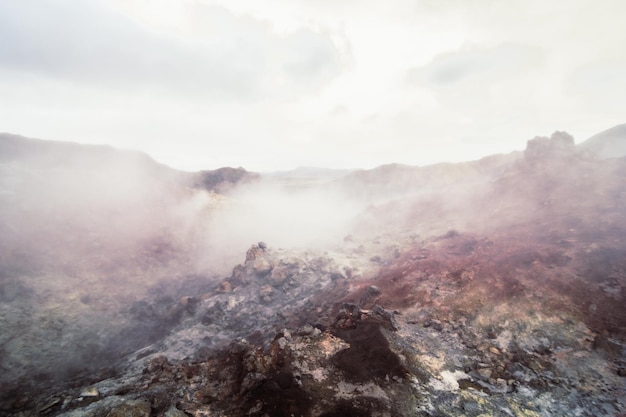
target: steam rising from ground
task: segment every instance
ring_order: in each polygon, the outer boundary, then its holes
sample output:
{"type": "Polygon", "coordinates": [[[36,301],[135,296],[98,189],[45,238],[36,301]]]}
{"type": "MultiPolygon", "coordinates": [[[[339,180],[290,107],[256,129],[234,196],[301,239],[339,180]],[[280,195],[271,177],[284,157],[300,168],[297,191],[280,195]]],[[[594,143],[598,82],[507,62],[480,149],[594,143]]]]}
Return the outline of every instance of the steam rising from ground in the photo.
{"type": "Polygon", "coordinates": [[[339,242],[350,231],[361,208],[354,199],[350,200],[337,190],[314,187],[298,188],[267,180],[234,188],[228,196],[191,188],[185,176],[163,167],[155,167],[141,158],[108,158],[92,165],[79,160],[60,163],[47,157],[25,162],[0,164],[3,175],[0,179],[2,213],[0,225],[3,231],[2,253],[4,264],[15,264],[17,259],[25,259],[30,266],[41,263],[79,267],[83,270],[98,269],[105,263],[119,266],[143,258],[147,262],[164,262],[169,257],[177,257],[197,272],[225,274],[241,260],[250,245],[262,240],[273,246],[301,248],[322,248],[339,242]]]}
{"type": "MultiPolygon", "coordinates": [[[[180,274],[226,275],[243,258],[250,245],[262,240],[272,247],[303,249],[329,249],[341,244],[346,235],[368,236],[405,229],[419,232],[456,227],[469,216],[460,213],[470,213],[467,187],[457,185],[454,178],[436,190],[422,190],[413,178],[408,178],[402,189],[389,191],[387,184],[398,184],[396,171],[383,172],[375,178],[380,183],[372,188],[368,179],[352,176],[316,184],[269,177],[233,188],[227,195],[191,188],[188,175],[155,164],[140,157],[128,156],[124,158],[107,158],[90,164],[76,159],[62,165],[50,158],[40,159],[24,164],[2,164],[2,214],[0,226],[5,233],[1,251],[5,265],[24,259],[31,266],[41,263],[85,271],[97,269],[107,272],[158,266],[180,274]],[[448,221],[455,217],[455,225],[448,221]]],[[[142,283],[158,280],[155,273],[142,283]]],[[[137,278],[132,278],[124,285],[131,285],[137,278]]],[[[477,183],[474,177],[473,189],[476,194],[477,183]]]]}
{"type": "MultiPolygon", "coordinates": [[[[312,187],[296,189],[265,181],[265,182],[239,187],[210,215],[206,237],[212,253],[228,258],[234,255],[240,257],[253,242],[264,241],[275,247],[306,249],[319,249],[332,247],[340,243],[345,236],[350,233],[355,223],[356,217],[362,208],[357,201],[346,197],[337,190],[312,187]]],[[[211,262],[218,261],[215,256],[211,256],[211,262]]],[[[233,265],[232,258],[227,264],[233,265]]]]}

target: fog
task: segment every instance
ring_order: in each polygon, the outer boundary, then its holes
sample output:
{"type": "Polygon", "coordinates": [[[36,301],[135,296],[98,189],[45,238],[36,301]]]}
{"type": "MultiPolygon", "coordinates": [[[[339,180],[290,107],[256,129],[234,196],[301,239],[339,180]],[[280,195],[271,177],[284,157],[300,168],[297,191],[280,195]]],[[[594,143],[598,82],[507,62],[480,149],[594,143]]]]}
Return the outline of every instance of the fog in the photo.
{"type": "Polygon", "coordinates": [[[319,187],[308,187],[301,189],[295,189],[266,180],[259,183],[240,187],[233,191],[218,209],[212,212],[208,221],[207,243],[210,248],[208,254],[212,262],[220,258],[227,260],[226,264],[232,265],[232,255],[240,257],[251,244],[262,241],[273,247],[304,249],[322,249],[338,245],[346,235],[351,232],[357,215],[362,209],[358,202],[342,195],[336,190],[319,187]]]}
{"type": "Polygon", "coordinates": [[[186,273],[201,273],[207,275],[224,275],[241,260],[250,245],[263,240],[273,247],[320,249],[338,244],[354,228],[356,216],[364,209],[363,202],[345,195],[339,188],[326,185],[300,185],[267,178],[230,189],[226,195],[194,187],[193,174],[175,171],[155,163],[143,155],[94,147],[86,147],[76,154],[73,146],[60,145],[71,149],[47,149],[42,141],[25,157],[19,157],[6,161],[1,165],[2,215],[0,225],[5,232],[2,244],[5,265],[17,266],[17,259],[27,259],[28,267],[65,267],[85,270],[103,268],[118,269],[131,263],[164,265],[173,261],[186,273]]]}
{"type": "Polygon", "coordinates": [[[2,164],[1,193],[2,214],[0,226],[3,230],[2,253],[5,268],[48,268],[79,272],[92,271],[130,275],[125,281],[124,287],[138,286],[132,290],[142,293],[145,285],[176,275],[200,274],[215,279],[228,275],[252,244],[263,241],[271,247],[304,250],[325,250],[341,246],[348,234],[367,240],[377,234],[402,232],[425,234],[466,227],[480,217],[481,202],[492,181],[516,155],[501,160],[454,165],[446,164],[422,168],[393,165],[370,171],[349,172],[316,180],[296,175],[265,175],[256,180],[227,187],[216,192],[198,187],[193,174],[173,170],[158,164],[141,154],[98,147],[78,147],[65,144],[50,148],[46,142],[40,142],[24,156],[11,159],[2,164]],[[147,276],[141,269],[155,269],[147,276]]]}
{"type": "MultiPolygon", "coordinates": [[[[8,137],[0,170],[0,203],[2,207],[0,225],[3,235],[0,254],[4,270],[47,268],[80,271],[121,272],[143,276],[127,279],[125,285],[140,284],[137,291],[144,285],[172,275],[200,274],[215,279],[228,275],[252,244],[262,241],[275,248],[325,250],[340,246],[349,234],[364,240],[383,233],[409,233],[425,235],[456,229],[479,231],[488,228],[492,229],[540,214],[551,190],[540,191],[551,185],[545,179],[557,175],[569,184],[576,176],[567,162],[551,168],[533,162],[533,157],[518,152],[460,164],[442,164],[419,168],[399,165],[390,165],[367,171],[343,172],[337,175],[313,179],[296,174],[266,175],[226,187],[217,184],[218,192],[198,186],[197,174],[177,171],[158,164],[143,154],[101,147],[37,141],[8,137]],[[140,272],[147,268],[155,269],[150,275],[140,272]]],[[[573,152],[573,139],[568,142],[573,152]]]]}

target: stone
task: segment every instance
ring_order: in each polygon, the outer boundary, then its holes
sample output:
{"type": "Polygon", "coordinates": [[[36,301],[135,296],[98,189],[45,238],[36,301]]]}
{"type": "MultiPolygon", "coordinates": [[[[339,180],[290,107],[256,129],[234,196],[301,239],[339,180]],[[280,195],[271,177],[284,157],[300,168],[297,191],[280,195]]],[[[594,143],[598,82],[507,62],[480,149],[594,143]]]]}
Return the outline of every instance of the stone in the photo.
{"type": "Polygon", "coordinates": [[[271,273],[268,278],[268,281],[272,286],[277,287],[282,285],[286,283],[290,279],[294,276],[297,271],[297,265],[288,264],[281,261],[278,265],[274,266],[271,270],[271,273]]]}
{"type": "Polygon", "coordinates": [[[272,268],[272,266],[268,260],[264,258],[255,258],[252,264],[252,267],[254,272],[257,276],[262,277],[267,275],[271,272],[272,268]]]}
{"type": "Polygon", "coordinates": [[[173,406],[172,406],[164,413],[164,417],[188,417],[187,414],[173,406]]]}
{"type": "Polygon", "coordinates": [[[477,372],[482,380],[485,381],[489,381],[492,375],[492,370],[488,368],[480,368],[482,369],[478,369],[477,372]]]}
{"type": "Polygon", "coordinates": [[[305,336],[311,335],[314,332],[315,328],[310,324],[304,324],[306,325],[302,326],[296,334],[296,335],[305,336]]]}
{"type": "Polygon", "coordinates": [[[491,347],[489,348],[489,352],[496,355],[500,355],[501,353],[500,349],[496,348],[498,347],[491,347]]]}
{"type": "Polygon", "coordinates": [[[93,387],[89,387],[82,390],[80,396],[83,397],[99,397],[100,395],[100,393],[97,388],[93,387]]]}
{"type": "Polygon", "coordinates": [[[125,402],[121,405],[116,407],[109,412],[106,417],[150,417],[151,411],[150,405],[147,401],[141,400],[130,400],[125,402]]]}
{"type": "Polygon", "coordinates": [[[396,331],[398,328],[396,321],[395,322],[394,312],[385,309],[379,305],[375,305],[369,313],[369,317],[382,323],[382,325],[390,330],[396,331]]]}

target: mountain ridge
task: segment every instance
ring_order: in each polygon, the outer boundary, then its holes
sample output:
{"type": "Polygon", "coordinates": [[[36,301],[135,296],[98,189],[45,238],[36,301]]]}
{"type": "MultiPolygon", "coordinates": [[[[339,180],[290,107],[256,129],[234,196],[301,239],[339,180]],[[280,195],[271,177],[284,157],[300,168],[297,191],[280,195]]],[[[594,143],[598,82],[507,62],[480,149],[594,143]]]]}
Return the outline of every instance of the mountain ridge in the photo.
{"type": "MultiPolygon", "coordinates": [[[[68,141],[54,141],[31,138],[19,135],[7,133],[0,133],[0,160],[9,160],[21,156],[36,156],[43,157],[47,154],[53,153],[55,158],[67,161],[78,158],[87,158],[95,161],[99,155],[103,159],[114,155],[131,159],[143,160],[144,163],[179,172],[193,174],[188,171],[182,171],[158,162],[147,154],[137,150],[124,150],[107,145],[85,144],[68,141]]],[[[462,166],[469,170],[484,170],[505,164],[507,159],[519,158],[520,150],[502,154],[487,155],[476,160],[453,163],[449,162],[441,162],[422,166],[406,164],[392,163],[383,164],[370,169],[328,169],[309,166],[296,168],[291,170],[262,173],[257,173],[262,176],[271,177],[327,177],[335,179],[347,176],[352,176],[356,179],[360,176],[372,177],[379,174],[386,175],[394,173],[401,177],[411,170],[422,170],[431,180],[448,168],[456,166],[462,166]]],[[[576,145],[576,148],[592,152],[602,158],[626,156],[626,122],[598,133],[576,145]]],[[[192,172],[197,175],[202,172],[206,174],[213,172],[217,175],[217,170],[223,170],[230,167],[217,168],[192,172]]],[[[240,167],[231,169],[245,169],[240,167]]]]}

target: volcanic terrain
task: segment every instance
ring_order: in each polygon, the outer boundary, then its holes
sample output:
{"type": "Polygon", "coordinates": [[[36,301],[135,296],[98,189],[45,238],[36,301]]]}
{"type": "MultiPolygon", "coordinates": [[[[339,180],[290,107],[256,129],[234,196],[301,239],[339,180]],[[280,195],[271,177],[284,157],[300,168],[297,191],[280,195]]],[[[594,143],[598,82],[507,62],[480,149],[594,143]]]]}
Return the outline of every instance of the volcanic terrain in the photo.
{"type": "Polygon", "coordinates": [[[311,169],[268,175],[228,168],[191,174],[170,169],[139,153],[0,135],[0,414],[23,416],[181,417],[186,416],[626,416],[626,157],[618,151],[626,140],[619,127],[578,146],[566,132],[530,139],[524,152],[490,156],[478,161],[420,167],[389,165],[366,171],[318,171],[311,169]]]}

